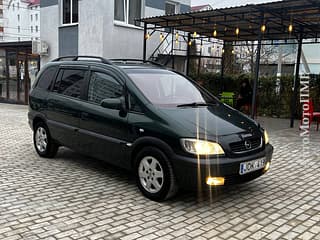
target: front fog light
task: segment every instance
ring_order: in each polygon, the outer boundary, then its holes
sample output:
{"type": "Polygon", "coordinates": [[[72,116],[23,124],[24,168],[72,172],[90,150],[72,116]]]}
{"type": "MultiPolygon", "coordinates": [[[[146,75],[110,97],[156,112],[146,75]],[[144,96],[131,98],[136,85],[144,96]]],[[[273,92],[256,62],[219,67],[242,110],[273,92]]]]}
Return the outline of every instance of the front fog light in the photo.
{"type": "Polygon", "coordinates": [[[219,186],[224,185],[224,183],[225,179],[222,177],[208,177],[206,181],[206,184],[212,186],[219,186]]]}
{"type": "Polygon", "coordinates": [[[181,143],[185,151],[186,151],[193,154],[200,155],[222,155],[224,154],[224,150],[222,148],[218,143],[201,140],[193,139],[181,139],[181,143]]]}

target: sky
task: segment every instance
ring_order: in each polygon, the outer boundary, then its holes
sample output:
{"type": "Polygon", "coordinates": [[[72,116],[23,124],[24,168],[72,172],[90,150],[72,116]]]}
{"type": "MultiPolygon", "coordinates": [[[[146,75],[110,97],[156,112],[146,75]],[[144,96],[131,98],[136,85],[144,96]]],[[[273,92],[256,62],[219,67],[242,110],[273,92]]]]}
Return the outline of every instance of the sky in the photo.
{"type": "Polygon", "coordinates": [[[220,8],[238,6],[250,4],[256,4],[270,2],[279,1],[277,0],[191,0],[191,4],[192,6],[209,4],[214,8],[220,8]]]}

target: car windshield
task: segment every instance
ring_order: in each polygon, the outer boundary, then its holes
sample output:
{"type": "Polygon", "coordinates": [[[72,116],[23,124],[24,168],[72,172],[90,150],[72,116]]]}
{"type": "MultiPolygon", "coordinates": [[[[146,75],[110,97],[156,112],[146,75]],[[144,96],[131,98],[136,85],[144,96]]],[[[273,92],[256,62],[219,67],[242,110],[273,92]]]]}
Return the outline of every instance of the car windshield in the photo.
{"type": "Polygon", "coordinates": [[[179,74],[166,70],[147,70],[136,70],[128,73],[128,74],[136,85],[150,102],[154,104],[154,105],[172,107],[183,107],[192,106],[190,107],[202,106],[216,103],[216,99],[208,94],[198,86],[191,81],[179,74]]]}

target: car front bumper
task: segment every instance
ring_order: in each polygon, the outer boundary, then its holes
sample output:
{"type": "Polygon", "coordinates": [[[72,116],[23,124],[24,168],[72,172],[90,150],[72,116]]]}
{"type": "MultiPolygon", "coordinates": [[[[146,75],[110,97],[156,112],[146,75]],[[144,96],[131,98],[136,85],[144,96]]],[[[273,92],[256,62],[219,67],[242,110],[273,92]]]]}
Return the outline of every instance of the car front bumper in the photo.
{"type": "Polygon", "coordinates": [[[178,183],[181,188],[186,189],[196,189],[200,187],[206,187],[206,180],[209,176],[212,177],[224,177],[224,185],[239,183],[252,180],[264,174],[266,171],[264,168],[242,175],[239,174],[240,168],[240,163],[251,161],[256,159],[265,158],[267,162],[271,163],[273,151],[272,145],[268,144],[263,151],[245,156],[234,158],[221,157],[221,158],[200,159],[187,157],[178,155],[173,156],[172,161],[173,166],[176,178],[178,183]]]}

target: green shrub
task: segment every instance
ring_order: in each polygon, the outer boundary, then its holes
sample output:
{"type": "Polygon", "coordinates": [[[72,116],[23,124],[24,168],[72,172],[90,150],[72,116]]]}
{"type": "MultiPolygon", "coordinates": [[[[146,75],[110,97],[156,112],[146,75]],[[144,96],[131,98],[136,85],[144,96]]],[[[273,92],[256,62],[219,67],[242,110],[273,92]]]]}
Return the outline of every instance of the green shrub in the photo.
{"type": "MultiPolygon", "coordinates": [[[[291,117],[291,101],[293,94],[293,90],[292,92],[294,77],[291,75],[280,77],[280,92],[276,93],[277,83],[276,76],[268,77],[260,77],[257,88],[257,93],[258,115],[287,118],[291,117]]],[[[190,76],[195,80],[201,82],[205,88],[206,88],[216,96],[219,96],[223,91],[234,92],[237,97],[241,80],[245,78],[249,79],[252,86],[254,85],[250,75],[226,75],[222,80],[221,74],[211,73],[202,73],[199,75],[195,74],[190,76]]],[[[310,95],[314,102],[316,111],[320,111],[320,75],[310,75],[311,78],[310,83],[310,95]]],[[[297,110],[295,118],[299,118],[301,115],[301,106],[299,102],[299,96],[295,104],[297,110]]]]}

